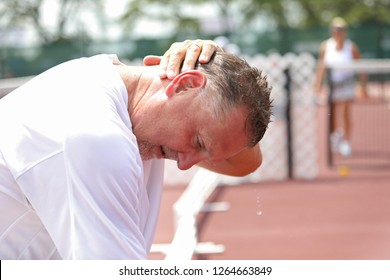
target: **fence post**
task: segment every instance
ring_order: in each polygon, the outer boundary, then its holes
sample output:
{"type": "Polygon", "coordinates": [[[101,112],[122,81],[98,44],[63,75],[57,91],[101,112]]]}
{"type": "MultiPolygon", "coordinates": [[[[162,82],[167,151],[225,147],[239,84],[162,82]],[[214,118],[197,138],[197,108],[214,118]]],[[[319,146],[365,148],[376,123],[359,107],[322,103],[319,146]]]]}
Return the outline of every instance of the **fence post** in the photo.
{"type": "Polygon", "coordinates": [[[290,67],[288,65],[284,70],[284,72],[286,80],[285,86],[286,94],[286,121],[287,143],[287,149],[288,171],[288,178],[291,179],[293,178],[293,154],[292,141],[293,137],[292,132],[292,127],[291,106],[292,100],[291,83],[292,83],[290,71],[290,67]]]}
{"type": "Polygon", "coordinates": [[[331,144],[331,135],[334,130],[332,119],[334,118],[334,112],[332,104],[332,99],[334,87],[331,77],[332,71],[332,69],[328,67],[326,69],[328,86],[329,90],[328,97],[328,130],[327,139],[328,147],[327,152],[328,166],[331,167],[333,166],[333,156],[331,144]]]}

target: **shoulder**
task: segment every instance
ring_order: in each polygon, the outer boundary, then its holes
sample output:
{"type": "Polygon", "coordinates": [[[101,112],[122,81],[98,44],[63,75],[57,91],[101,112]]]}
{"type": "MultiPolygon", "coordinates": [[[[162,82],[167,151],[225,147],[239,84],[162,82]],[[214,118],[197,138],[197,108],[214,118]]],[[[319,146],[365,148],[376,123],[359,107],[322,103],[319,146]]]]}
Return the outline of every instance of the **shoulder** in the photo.
{"type": "Polygon", "coordinates": [[[353,57],[356,58],[359,56],[360,56],[358,47],[356,43],[350,39],[346,37],[344,45],[344,50],[349,52],[352,53],[353,57]]]}
{"type": "Polygon", "coordinates": [[[321,45],[321,49],[324,51],[325,51],[331,47],[333,44],[334,46],[334,40],[333,38],[329,38],[327,39],[323,41],[322,41],[321,45]]]}
{"type": "Polygon", "coordinates": [[[351,46],[351,48],[358,48],[356,43],[353,41],[349,39],[348,38],[346,42],[350,45],[348,46],[351,46]]]}
{"type": "Polygon", "coordinates": [[[331,38],[324,40],[321,42],[321,47],[325,47],[331,42],[331,38]]]}
{"type": "Polygon", "coordinates": [[[359,59],[360,57],[360,52],[358,47],[357,44],[352,41],[351,42],[351,51],[354,59],[359,59]]]}
{"type": "Polygon", "coordinates": [[[82,170],[88,170],[92,172],[102,172],[111,173],[115,176],[123,176],[123,172],[129,172],[129,169],[133,169],[133,172],[138,173],[142,170],[142,162],[135,137],[132,133],[126,133],[112,126],[107,126],[103,124],[101,129],[90,129],[86,131],[75,133],[65,139],[64,144],[64,152],[66,164],[82,170]]]}
{"type": "Polygon", "coordinates": [[[344,40],[346,41],[345,42],[344,44],[346,48],[350,49],[357,48],[357,46],[355,42],[348,38],[344,40]]]}
{"type": "Polygon", "coordinates": [[[319,56],[322,57],[323,57],[327,49],[328,41],[329,40],[325,40],[321,42],[319,50],[319,56]]]}
{"type": "Polygon", "coordinates": [[[324,41],[324,44],[328,45],[335,44],[335,42],[334,38],[331,37],[327,39],[324,41]]]}

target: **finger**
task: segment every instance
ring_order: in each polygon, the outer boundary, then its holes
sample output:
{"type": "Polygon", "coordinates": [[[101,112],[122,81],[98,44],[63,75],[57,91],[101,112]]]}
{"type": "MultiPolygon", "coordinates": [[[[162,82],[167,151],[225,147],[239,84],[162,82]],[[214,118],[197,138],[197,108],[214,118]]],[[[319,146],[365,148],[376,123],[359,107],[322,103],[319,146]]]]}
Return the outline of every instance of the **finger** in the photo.
{"type": "Polygon", "coordinates": [[[184,59],[187,55],[188,49],[191,45],[193,41],[187,40],[181,43],[176,43],[172,44],[171,48],[167,51],[162,60],[162,63],[165,63],[165,65],[162,65],[162,69],[166,69],[166,74],[169,79],[173,79],[175,77],[179,74],[182,63],[184,59]]]}
{"type": "Polygon", "coordinates": [[[217,44],[214,41],[208,40],[204,41],[203,42],[202,51],[199,58],[199,62],[201,63],[205,63],[209,62],[212,56],[216,51],[220,51],[223,52],[222,48],[217,44]]]}
{"type": "Polygon", "coordinates": [[[161,60],[161,58],[162,57],[153,55],[149,55],[145,57],[144,56],[143,62],[145,66],[150,66],[159,65],[161,60]]]}
{"type": "Polygon", "coordinates": [[[172,50],[173,49],[174,49],[177,43],[175,43],[171,45],[171,46],[164,54],[161,58],[160,65],[160,77],[162,78],[166,78],[167,76],[167,69],[171,54],[172,50]]]}
{"type": "Polygon", "coordinates": [[[161,58],[160,65],[160,77],[163,78],[168,77],[166,78],[172,79],[177,76],[180,72],[181,65],[183,71],[194,69],[196,64],[198,60],[202,63],[208,63],[212,56],[215,51],[223,51],[214,41],[208,40],[185,40],[187,41],[173,43],[169,49],[165,53],[161,58]]]}
{"type": "Polygon", "coordinates": [[[186,71],[194,69],[201,53],[203,48],[203,42],[200,40],[194,40],[188,48],[186,54],[183,64],[182,71],[186,71]]]}
{"type": "Polygon", "coordinates": [[[187,52],[184,63],[183,64],[183,71],[194,69],[197,61],[201,63],[205,63],[209,62],[213,54],[217,51],[223,51],[214,41],[208,40],[195,40],[191,45],[187,51],[187,52]]]}
{"type": "Polygon", "coordinates": [[[152,66],[159,65],[159,74],[160,78],[166,78],[166,67],[163,61],[163,57],[161,56],[149,55],[144,58],[143,62],[145,66],[152,66]]]}

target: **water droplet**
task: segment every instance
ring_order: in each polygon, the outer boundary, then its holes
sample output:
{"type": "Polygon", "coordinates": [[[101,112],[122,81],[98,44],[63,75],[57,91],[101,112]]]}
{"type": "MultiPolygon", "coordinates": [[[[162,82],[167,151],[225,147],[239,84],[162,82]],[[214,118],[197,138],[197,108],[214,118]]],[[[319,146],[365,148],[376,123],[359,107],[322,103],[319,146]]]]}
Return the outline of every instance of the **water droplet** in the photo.
{"type": "Polygon", "coordinates": [[[256,192],[256,214],[257,216],[261,216],[262,215],[262,211],[260,209],[260,193],[257,189],[256,192]]]}

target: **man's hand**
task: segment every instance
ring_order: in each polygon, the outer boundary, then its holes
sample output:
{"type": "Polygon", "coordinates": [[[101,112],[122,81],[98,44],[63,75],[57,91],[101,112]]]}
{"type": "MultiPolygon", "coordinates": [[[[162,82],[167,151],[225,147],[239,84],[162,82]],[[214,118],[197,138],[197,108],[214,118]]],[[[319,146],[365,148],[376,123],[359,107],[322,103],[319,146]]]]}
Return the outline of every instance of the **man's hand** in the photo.
{"type": "Polygon", "coordinates": [[[160,64],[160,77],[163,78],[174,79],[180,72],[180,68],[183,63],[181,71],[193,70],[198,59],[200,63],[208,63],[215,51],[223,51],[214,41],[208,40],[187,40],[183,42],[177,42],[173,43],[163,56],[158,56],[150,55],[145,57],[143,62],[147,66],[157,65],[160,64]]]}

